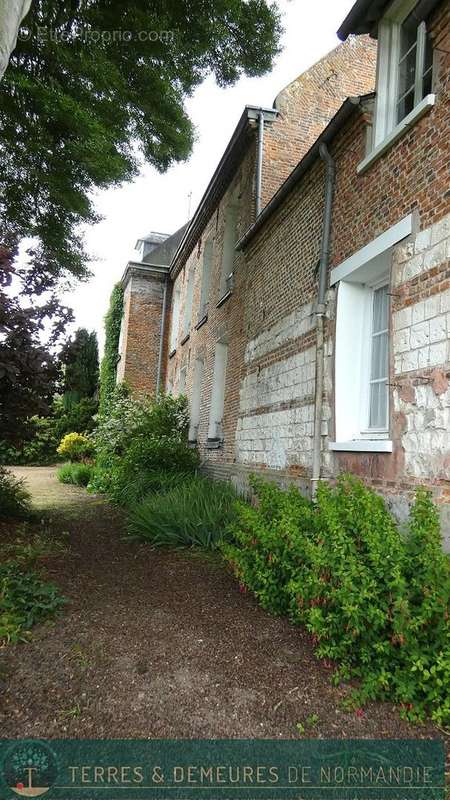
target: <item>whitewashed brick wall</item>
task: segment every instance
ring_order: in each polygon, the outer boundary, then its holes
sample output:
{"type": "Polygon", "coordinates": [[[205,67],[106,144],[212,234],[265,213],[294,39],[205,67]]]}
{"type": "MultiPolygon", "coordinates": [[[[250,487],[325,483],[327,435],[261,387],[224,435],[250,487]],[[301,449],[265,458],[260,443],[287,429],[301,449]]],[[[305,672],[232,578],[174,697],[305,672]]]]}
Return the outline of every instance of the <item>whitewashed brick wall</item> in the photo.
{"type": "Polygon", "coordinates": [[[293,464],[308,467],[311,461],[314,409],[313,403],[296,408],[248,416],[239,419],[236,434],[236,453],[238,462],[248,464],[263,464],[270,468],[281,469],[293,464]]]}
{"type": "Polygon", "coordinates": [[[450,351],[450,289],[396,312],[393,317],[393,341],[395,373],[399,374],[415,370],[441,365],[449,361],[450,351]]]}
{"type": "Polygon", "coordinates": [[[434,267],[442,265],[450,256],[450,213],[438,222],[426,229],[419,232],[413,241],[409,241],[395,249],[394,256],[394,284],[399,285],[434,267]]]}
{"type": "Polygon", "coordinates": [[[315,372],[315,348],[312,347],[293,356],[275,363],[259,371],[252,372],[242,380],[240,390],[240,414],[266,406],[303,399],[314,394],[315,372]]]}
{"type": "Polygon", "coordinates": [[[401,438],[405,456],[405,475],[419,479],[423,478],[450,480],[450,389],[437,396],[431,384],[414,386],[414,399],[408,402],[401,399],[398,390],[394,391],[394,405],[395,411],[404,413],[406,419],[407,429],[401,438]]]}
{"type": "Polygon", "coordinates": [[[245,354],[245,363],[247,364],[256,359],[261,357],[267,353],[274,350],[287,342],[305,334],[312,330],[315,326],[315,322],[312,303],[307,303],[300,308],[289,315],[283,318],[274,325],[261,333],[247,344],[245,354]]]}
{"type": "MultiPolygon", "coordinates": [[[[402,392],[396,387],[393,394],[395,412],[403,414],[406,421],[406,428],[401,438],[405,461],[405,475],[417,479],[450,480],[450,389],[445,375],[450,367],[450,288],[396,312],[393,316],[393,346],[395,375],[406,375],[410,372],[433,369],[441,377],[437,384],[433,378],[420,378],[416,386],[413,381],[406,399],[402,399],[402,392]]],[[[431,227],[420,232],[415,239],[397,248],[394,253],[394,271],[395,281],[398,285],[434,267],[444,267],[450,255],[450,214],[431,227]]]]}

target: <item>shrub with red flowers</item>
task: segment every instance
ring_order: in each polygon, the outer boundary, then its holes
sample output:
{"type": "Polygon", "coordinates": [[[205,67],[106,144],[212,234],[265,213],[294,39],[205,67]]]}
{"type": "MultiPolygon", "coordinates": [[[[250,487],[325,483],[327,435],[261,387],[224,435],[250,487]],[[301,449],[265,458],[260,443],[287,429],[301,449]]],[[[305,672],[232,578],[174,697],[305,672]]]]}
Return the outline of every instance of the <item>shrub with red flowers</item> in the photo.
{"type": "Polygon", "coordinates": [[[402,705],[402,713],[412,719],[422,719],[427,712],[440,724],[449,724],[450,708],[447,688],[450,683],[450,672],[448,603],[450,582],[449,561],[442,551],[437,511],[427,490],[418,489],[411,511],[408,531],[402,531],[379,495],[351,476],[339,477],[335,488],[321,482],[314,502],[304,498],[295,487],[286,491],[257,479],[251,480],[257,501],[252,507],[240,502],[237,520],[232,529],[232,540],[223,545],[223,551],[240,583],[254,593],[263,607],[272,613],[289,615],[293,622],[304,625],[312,636],[318,657],[337,663],[336,680],[352,677],[360,681],[354,699],[356,706],[375,698],[393,700],[402,705]]]}

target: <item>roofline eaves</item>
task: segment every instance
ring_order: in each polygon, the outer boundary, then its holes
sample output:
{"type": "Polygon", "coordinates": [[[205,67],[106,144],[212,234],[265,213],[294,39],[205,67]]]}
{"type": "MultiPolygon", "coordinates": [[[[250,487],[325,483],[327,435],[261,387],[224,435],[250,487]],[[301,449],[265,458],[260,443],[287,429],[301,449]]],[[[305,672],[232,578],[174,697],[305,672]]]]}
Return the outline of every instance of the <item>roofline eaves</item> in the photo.
{"type": "Polygon", "coordinates": [[[288,177],[265,207],[252,225],[236,244],[235,249],[239,251],[244,249],[287,196],[305,173],[319,156],[319,148],[321,143],[329,143],[364,100],[371,98],[375,95],[371,93],[367,95],[347,98],[311,147],[295,167],[288,177]]]}
{"type": "Polygon", "coordinates": [[[170,275],[174,279],[182,267],[182,256],[191,241],[193,246],[186,255],[187,260],[198,238],[208,221],[213,209],[207,215],[208,207],[208,202],[219,183],[220,178],[226,169],[227,163],[245,131],[249,120],[256,120],[260,112],[264,113],[266,122],[273,121],[279,114],[278,109],[246,105],[243,111],[231,138],[208,185],[177,249],[170,264],[170,275]]]}

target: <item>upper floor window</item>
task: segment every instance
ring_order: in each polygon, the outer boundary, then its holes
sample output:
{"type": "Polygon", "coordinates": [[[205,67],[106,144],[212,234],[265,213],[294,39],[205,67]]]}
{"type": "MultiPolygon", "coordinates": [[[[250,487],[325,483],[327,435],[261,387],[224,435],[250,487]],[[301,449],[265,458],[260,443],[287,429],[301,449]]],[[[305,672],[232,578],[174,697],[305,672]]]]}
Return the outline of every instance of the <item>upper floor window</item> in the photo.
{"type": "Polygon", "coordinates": [[[220,279],[219,296],[220,299],[224,298],[233,289],[233,275],[235,252],[235,246],[237,241],[238,209],[237,199],[235,196],[230,199],[225,216],[225,225],[223,245],[221,271],[220,279]]]}
{"type": "Polygon", "coordinates": [[[418,0],[396,0],[388,11],[379,26],[379,39],[375,133],[374,146],[379,145],[404,120],[418,110],[421,103],[432,91],[432,70],[433,52],[425,21],[418,19],[415,8],[418,0]]]}
{"type": "Polygon", "coordinates": [[[202,276],[200,301],[199,316],[199,321],[205,318],[208,313],[208,301],[213,259],[213,239],[207,239],[204,245],[203,253],[202,276]]]}
{"type": "Polygon", "coordinates": [[[426,30],[425,21],[418,25],[413,12],[401,23],[399,35],[400,41],[399,53],[397,97],[395,121],[400,122],[425,96],[431,92],[432,66],[432,51],[431,42],[426,30]]]}
{"type": "Polygon", "coordinates": [[[183,323],[183,337],[185,337],[189,334],[192,318],[193,298],[194,286],[195,272],[193,266],[189,270],[187,282],[185,301],[183,323]]]}
{"type": "Polygon", "coordinates": [[[175,287],[172,309],[172,316],[170,337],[169,352],[171,352],[176,349],[177,342],[178,336],[179,320],[180,310],[180,304],[181,292],[179,287],[175,287]]]}

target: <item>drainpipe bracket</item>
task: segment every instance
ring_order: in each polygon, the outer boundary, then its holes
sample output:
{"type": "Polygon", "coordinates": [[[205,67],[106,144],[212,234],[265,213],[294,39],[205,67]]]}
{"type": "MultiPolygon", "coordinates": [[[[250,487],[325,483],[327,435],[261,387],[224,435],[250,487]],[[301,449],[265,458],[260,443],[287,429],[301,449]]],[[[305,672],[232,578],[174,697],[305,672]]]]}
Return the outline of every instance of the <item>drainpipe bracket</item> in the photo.
{"type": "Polygon", "coordinates": [[[326,305],[327,304],[318,302],[316,305],[315,314],[318,316],[325,316],[326,314],[326,305]]]}

